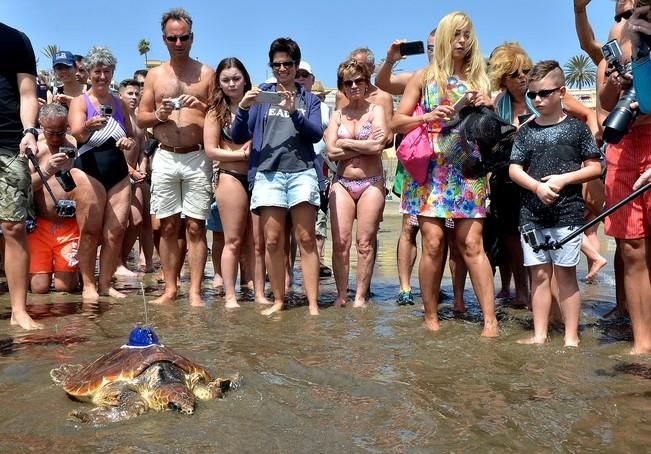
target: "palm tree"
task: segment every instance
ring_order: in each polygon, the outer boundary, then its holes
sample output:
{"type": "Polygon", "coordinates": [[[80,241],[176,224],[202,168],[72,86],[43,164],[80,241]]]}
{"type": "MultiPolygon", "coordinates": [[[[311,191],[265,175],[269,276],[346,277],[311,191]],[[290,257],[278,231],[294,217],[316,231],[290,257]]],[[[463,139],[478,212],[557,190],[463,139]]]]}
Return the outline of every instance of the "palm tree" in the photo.
{"type": "Polygon", "coordinates": [[[583,54],[580,54],[572,57],[564,67],[567,85],[571,87],[576,87],[580,89],[584,87],[589,87],[594,85],[596,81],[596,68],[588,56],[583,54]]]}
{"type": "Polygon", "coordinates": [[[145,67],[147,67],[148,57],[147,59],[147,54],[150,50],[150,41],[145,39],[141,39],[138,43],[138,50],[140,54],[145,56],[145,67]]]}
{"type": "Polygon", "coordinates": [[[52,60],[57,52],[61,51],[60,50],[58,46],[53,44],[49,44],[42,50],[42,54],[48,58],[50,60],[52,60]]]}

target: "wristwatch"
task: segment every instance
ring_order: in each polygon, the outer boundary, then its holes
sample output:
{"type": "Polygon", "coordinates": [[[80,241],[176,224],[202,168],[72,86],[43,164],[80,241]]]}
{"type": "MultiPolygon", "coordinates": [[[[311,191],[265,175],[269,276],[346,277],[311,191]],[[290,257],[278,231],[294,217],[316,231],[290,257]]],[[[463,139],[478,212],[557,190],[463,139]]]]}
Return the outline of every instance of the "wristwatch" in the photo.
{"type": "Polygon", "coordinates": [[[37,129],[33,127],[28,127],[30,128],[25,128],[23,131],[23,136],[24,136],[29,133],[30,133],[35,137],[33,138],[38,139],[38,131],[37,129]]]}

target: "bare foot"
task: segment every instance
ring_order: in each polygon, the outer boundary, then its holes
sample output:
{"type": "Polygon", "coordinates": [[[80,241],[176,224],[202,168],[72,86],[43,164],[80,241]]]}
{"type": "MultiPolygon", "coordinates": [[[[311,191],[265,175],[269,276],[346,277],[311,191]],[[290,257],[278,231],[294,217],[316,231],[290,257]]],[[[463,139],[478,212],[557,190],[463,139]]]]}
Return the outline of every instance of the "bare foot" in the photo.
{"type": "Polygon", "coordinates": [[[536,344],[542,344],[547,343],[548,339],[547,337],[543,338],[538,338],[534,336],[529,338],[523,339],[516,341],[519,344],[529,345],[536,344]]]}
{"type": "Polygon", "coordinates": [[[567,338],[566,336],[565,341],[565,347],[578,347],[580,342],[578,338],[567,338]]]}
{"type": "Polygon", "coordinates": [[[497,299],[509,299],[511,298],[511,294],[509,289],[502,289],[496,296],[497,299]]]}
{"type": "Polygon", "coordinates": [[[337,297],[334,304],[335,307],[345,307],[347,303],[347,298],[345,297],[337,297]]]}
{"type": "Polygon", "coordinates": [[[453,305],[453,309],[452,309],[454,313],[458,313],[459,314],[467,312],[467,310],[463,301],[459,302],[455,301],[453,305]]]}
{"type": "Polygon", "coordinates": [[[255,303],[265,305],[270,305],[274,304],[273,302],[266,298],[264,294],[260,295],[256,295],[255,298],[255,303]]]}
{"type": "Polygon", "coordinates": [[[96,301],[99,299],[99,295],[95,287],[93,287],[85,286],[82,291],[82,299],[86,301],[96,301]]]}
{"type": "Polygon", "coordinates": [[[634,355],[638,355],[643,354],[647,355],[651,353],[651,349],[637,348],[635,346],[630,350],[629,354],[634,355]]]}
{"type": "Polygon", "coordinates": [[[262,315],[270,315],[283,310],[284,304],[285,303],[279,303],[275,302],[271,307],[261,312],[262,315]]]}
{"type": "Polygon", "coordinates": [[[498,323],[496,319],[492,321],[485,321],[484,323],[484,327],[481,336],[484,337],[498,337],[499,335],[498,323]]]}
{"type": "Polygon", "coordinates": [[[221,287],[223,287],[223,280],[219,275],[215,275],[213,279],[212,286],[215,289],[221,287]]]}
{"type": "Polygon", "coordinates": [[[225,308],[230,309],[235,308],[239,308],[240,306],[237,301],[237,299],[234,295],[230,297],[226,297],[225,300],[225,308]]]}
{"type": "Polygon", "coordinates": [[[438,318],[436,315],[432,317],[427,315],[424,316],[423,326],[428,330],[432,331],[436,331],[440,330],[440,326],[438,318]]]}
{"type": "Polygon", "coordinates": [[[310,305],[308,306],[309,314],[312,315],[319,315],[319,309],[317,304],[313,304],[315,305],[310,305]]]}
{"type": "Polygon", "coordinates": [[[595,260],[590,268],[588,273],[585,277],[586,281],[591,283],[596,277],[598,272],[607,264],[607,260],[603,257],[599,255],[599,259],[595,260]]]}
{"type": "Polygon", "coordinates": [[[112,287],[108,287],[110,288],[108,290],[104,290],[100,289],[100,295],[105,296],[113,297],[114,298],[118,298],[122,299],[127,297],[127,295],[119,291],[112,287]]]}
{"type": "Polygon", "coordinates": [[[119,265],[114,274],[114,276],[125,277],[136,277],[137,275],[138,274],[130,270],[125,266],[122,264],[123,265],[119,265]]]}
{"type": "Polygon", "coordinates": [[[155,268],[153,264],[152,264],[150,265],[141,266],[142,269],[145,274],[155,273],[155,268]]]}
{"type": "Polygon", "coordinates": [[[369,304],[368,300],[362,298],[362,299],[355,298],[353,305],[354,308],[364,308],[368,307],[369,304]]]}
{"type": "Polygon", "coordinates": [[[188,298],[189,302],[191,306],[199,307],[205,305],[203,301],[200,293],[189,293],[188,298]]]}
{"type": "Polygon", "coordinates": [[[172,292],[174,293],[166,293],[162,294],[159,298],[149,301],[152,304],[157,304],[161,305],[172,304],[176,299],[176,292],[172,292]]]}
{"type": "Polygon", "coordinates": [[[26,330],[44,329],[44,326],[40,323],[36,322],[32,319],[28,313],[23,311],[16,313],[12,311],[10,323],[12,325],[17,325],[26,330]]]}

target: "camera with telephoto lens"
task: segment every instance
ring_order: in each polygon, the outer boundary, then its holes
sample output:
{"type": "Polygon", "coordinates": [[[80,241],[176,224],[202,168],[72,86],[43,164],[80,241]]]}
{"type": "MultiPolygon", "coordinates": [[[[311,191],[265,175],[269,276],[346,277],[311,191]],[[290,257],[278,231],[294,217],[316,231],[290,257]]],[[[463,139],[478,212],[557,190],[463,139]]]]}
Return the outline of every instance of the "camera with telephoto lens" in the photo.
{"type": "Polygon", "coordinates": [[[520,232],[524,240],[528,244],[536,251],[543,245],[547,243],[547,238],[532,224],[526,224],[520,227],[520,232]]]}
{"type": "MultiPolygon", "coordinates": [[[[636,101],[636,93],[634,88],[631,84],[631,87],[623,91],[616,105],[606,118],[603,124],[604,128],[603,137],[604,141],[611,144],[616,144],[620,142],[624,135],[628,133],[632,124],[635,120],[638,114],[638,109],[631,109],[631,103],[636,101]]],[[[602,47],[602,52],[609,67],[612,66],[617,73],[621,76],[631,73],[631,64],[622,65],[621,60],[622,52],[617,40],[611,40],[602,47]]]]}
{"type": "Polygon", "coordinates": [[[76,202],[73,200],[58,200],[55,206],[55,209],[58,216],[64,218],[70,218],[75,217],[76,213],[76,202]]]}

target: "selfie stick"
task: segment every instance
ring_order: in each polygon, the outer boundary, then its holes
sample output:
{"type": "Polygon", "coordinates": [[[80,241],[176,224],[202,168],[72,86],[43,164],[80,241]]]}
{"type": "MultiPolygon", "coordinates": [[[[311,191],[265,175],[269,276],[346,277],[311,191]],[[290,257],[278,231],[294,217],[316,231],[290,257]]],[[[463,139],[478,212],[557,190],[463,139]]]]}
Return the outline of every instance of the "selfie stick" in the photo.
{"type": "Polygon", "coordinates": [[[32,150],[28,147],[25,151],[26,155],[31,162],[38,174],[41,180],[43,185],[46,189],[50,195],[56,206],[59,203],[55,195],[51,189],[46,179],[43,174],[32,150]]]}
{"type": "Polygon", "coordinates": [[[601,214],[590,221],[577,230],[558,241],[549,241],[549,237],[546,238],[546,242],[532,247],[535,253],[541,250],[553,250],[560,249],[565,244],[573,239],[577,236],[583,234],[587,229],[596,224],[615,211],[627,203],[641,195],[651,188],[651,182],[635,191],[611,207],[601,213],[601,214]]]}

